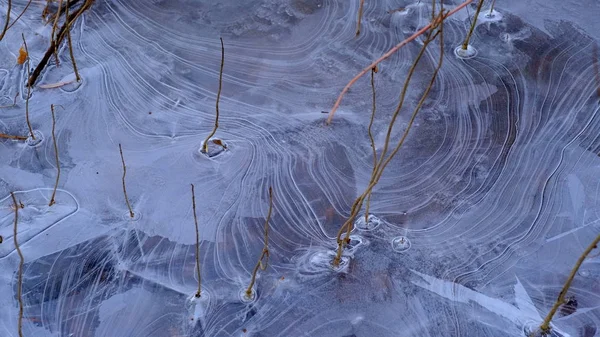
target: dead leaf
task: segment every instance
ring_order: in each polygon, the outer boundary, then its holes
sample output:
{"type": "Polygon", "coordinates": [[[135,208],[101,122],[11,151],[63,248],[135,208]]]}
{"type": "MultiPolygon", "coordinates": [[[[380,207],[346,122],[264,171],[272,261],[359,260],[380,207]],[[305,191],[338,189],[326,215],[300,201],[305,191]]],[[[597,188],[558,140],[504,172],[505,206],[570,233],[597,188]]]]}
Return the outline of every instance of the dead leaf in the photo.
{"type": "Polygon", "coordinates": [[[24,47],[22,45],[21,48],[19,50],[19,55],[17,59],[17,64],[20,65],[24,64],[28,56],[28,55],[24,47]]]}

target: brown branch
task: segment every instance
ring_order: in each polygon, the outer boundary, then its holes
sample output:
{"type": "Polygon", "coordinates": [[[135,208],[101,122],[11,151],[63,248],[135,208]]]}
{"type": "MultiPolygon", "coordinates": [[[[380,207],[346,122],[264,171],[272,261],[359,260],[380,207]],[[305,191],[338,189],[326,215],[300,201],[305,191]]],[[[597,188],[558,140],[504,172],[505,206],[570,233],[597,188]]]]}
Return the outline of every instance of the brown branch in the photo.
{"type": "Polygon", "coordinates": [[[255,283],[257,274],[259,269],[263,271],[267,269],[270,254],[268,245],[269,237],[269,222],[271,217],[273,205],[273,198],[272,187],[269,187],[269,208],[264,227],[264,244],[262,252],[253,270],[251,279],[250,283],[245,292],[245,296],[249,299],[253,298],[252,297],[252,293],[253,287],[255,283]],[[265,261],[263,265],[263,260],[265,261]]]}
{"type": "Polygon", "coordinates": [[[13,230],[13,239],[16,250],[19,256],[19,264],[17,286],[17,299],[19,303],[18,329],[18,337],[23,337],[22,329],[22,325],[24,306],[22,296],[22,284],[23,274],[24,258],[21,250],[19,246],[17,238],[18,227],[18,212],[20,205],[18,204],[13,192],[10,192],[14,204],[15,216],[13,230]]]}
{"type": "Polygon", "coordinates": [[[400,101],[395,111],[389,124],[383,151],[379,158],[376,170],[375,169],[369,184],[365,190],[354,202],[351,209],[351,213],[349,217],[340,228],[336,237],[337,245],[337,252],[331,264],[335,267],[339,266],[341,259],[344,247],[350,240],[350,234],[353,227],[353,222],[361,208],[365,198],[372,190],[378,182],[387,166],[402,146],[413,124],[415,119],[430,91],[441,67],[443,59],[443,21],[447,16],[442,8],[435,24],[429,32],[418,55],[410,69],[402,90],[400,101]],[[429,84],[414,110],[407,126],[400,140],[392,152],[386,157],[393,127],[404,102],[409,83],[415,70],[427,47],[439,34],[440,36],[440,57],[436,68],[432,76],[429,84]],[[438,28],[438,31],[434,33],[434,28],[438,28]],[[345,232],[344,239],[341,238],[345,232]]]}
{"type": "Polygon", "coordinates": [[[575,265],[572,269],[565,283],[562,288],[556,301],[548,314],[545,318],[543,322],[540,326],[540,329],[543,334],[549,334],[551,329],[550,327],[550,323],[554,315],[558,309],[565,301],[565,297],[575,276],[581,265],[586,258],[593,249],[597,248],[598,243],[600,243],[600,235],[598,235],[590,245],[586,249],[581,255],[578,259],[575,265]]]}
{"type": "Polygon", "coordinates": [[[52,124],[52,133],[53,143],[55,154],[55,158],[57,169],[57,174],[55,184],[51,198],[49,203],[49,207],[56,203],[55,202],[55,197],[60,177],[61,170],[60,167],[59,157],[58,152],[58,148],[55,133],[55,127],[56,123],[55,118],[54,104],[51,104],[52,124]]]}
{"type": "Polygon", "coordinates": [[[21,136],[10,135],[2,133],[0,133],[0,138],[16,140],[27,140],[27,137],[21,136]]]}
{"type": "Polygon", "coordinates": [[[13,98],[13,103],[10,105],[8,105],[0,106],[0,108],[10,108],[16,106],[16,105],[17,100],[19,93],[18,91],[15,95],[14,100],[13,98]]]}
{"type": "Polygon", "coordinates": [[[3,29],[1,33],[0,34],[0,41],[3,39],[8,29],[9,25],[10,18],[10,14],[12,9],[12,1],[10,0],[8,0],[7,12],[5,24],[3,29]]]}
{"type": "MultiPolygon", "coordinates": [[[[349,90],[352,85],[359,79],[380,63],[388,58],[401,48],[426,32],[437,23],[432,22],[419,30],[409,37],[395,46],[379,58],[366,67],[353,78],[348,83],[343,89],[329,113],[326,123],[328,126],[331,122],[334,115],[341,103],[343,97],[349,90]]],[[[474,0],[467,0],[444,15],[443,19],[444,19],[454,14],[472,2],[474,0]]]]}
{"type": "Polygon", "coordinates": [[[365,0],[360,0],[358,12],[357,25],[355,35],[357,37],[360,35],[361,25],[363,13],[364,3],[365,0]]]}
{"type": "Polygon", "coordinates": [[[43,70],[46,66],[54,52],[56,46],[60,44],[63,40],[66,34],[66,30],[71,28],[70,27],[80,15],[82,15],[85,10],[89,9],[92,4],[95,0],[86,0],[79,8],[68,16],[65,20],[64,24],[60,29],[58,35],[56,39],[51,39],[51,43],[49,47],[37,66],[29,77],[27,85],[30,87],[34,85],[43,70]]]}
{"type": "Polygon", "coordinates": [[[197,217],[196,208],[195,195],[194,186],[195,185],[191,184],[192,199],[193,209],[193,213],[195,225],[196,241],[195,252],[196,266],[198,282],[198,289],[195,295],[196,299],[197,298],[201,297],[201,273],[200,269],[199,248],[199,231],[197,217]]]}
{"type": "MultiPolygon", "coordinates": [[[[51,40],[57,39],[56,38],[56,31],[61,13],[62,5],[63,0],[59,0],[58,10],[54,19],[54,21],[52,27],[51,36],[51,40]]],[[[53,53],[55,58],[56,65],[59,66],[60,63],[58,55],[58,46],[59,45],[55,44],[53,53]]],[[[67,19],[68,17],[68,12],[66,15],[67,19]]],[[[66,30],[69,31],[69,29],[66,30]]]]}
{"type": "MultiPolygon", "coordinates": [[[[26,120],[31,138],[34,140],[36,139],[29,118],[29,100],[31,92],[31,90],[30,86],[27,86],[26,107],[25,111],[26,113],[26,120]]],[[[27,69],[28,79],[30,76],[30,58],[26,41],[23,32],[22,34],[22,38],[24,46],[27,59],[26,65],[27,69]]]]}
{"type": "Polygon", "coordinates": [[[208,154],[208,143],[210,139],[216,132],[219,125],[218,120],[219,122],[219,103],[222,87],[222,78],[224,63],[224,47],[223,40],[224,39],[220,38],[221,46],[221,59],[219,77],[219,83],[217,96],[216,101],[216,115],[214,128],[211,132],[206,138],[204,142],[204,152],[208,154]]]}
{"type": "Polygon", "coordinates": [[[8,26],[7,30],[9,30],[22,16],[26,11],[32,2],[32,0],[29,0],[27,4],[21,12],[13,22],[8,26]]]}
{"type": "MultiPolygon", "coordinates": [[[[372,133],[372,128],[376,111],[376,95],[374,79],[374,74],[378,72],[377,66],[371,70],[371,76],[372,98],[372,111],[368,128],[368,134],[373,154],[373,168],[370,176],[374,176],[377,166],[377,153],[374,140],[372,133]]],[[[369,193],[367,199],[365,211],[365,224],[368,224],[368,219],[369,211],[370,207],[371,193],[369,193]]]]}
{"type": "MultiPolygon", "coordinates": [[[[68,30],[67,28],[67,38],[70,56],[72,63],[77,82],[80,82],[81,78],[79,74],[78,69],[74,55],[71,36],[71,30],[70,26],[68,30]]],[[[65,14],[68,18],[69,14],[69,4],[70,0],[67,0],[66,12],[65,14]]]]}
{"type": "Polygon", "coordinates": [[[473,19],[472,24],[465,40],[463,44],[462,43],[462,48],[463,50],[467,50],[469,43],[469,41],[475,28],[479,14],[481,10],[484,0],[480,0],[477,6],[475,14],[473,19]]]}
{"type": "Polygon", "coordinates": [[[121,144],[119,144],[120,155],[122,160],[123,173],[122,178],[122,185],[125,199],[129,212],[131,218],[134,218],[135,215],[130,204],[127,194],[126,189],[125,179],[126,175],[126,167],[125,163],[121,144]]]}

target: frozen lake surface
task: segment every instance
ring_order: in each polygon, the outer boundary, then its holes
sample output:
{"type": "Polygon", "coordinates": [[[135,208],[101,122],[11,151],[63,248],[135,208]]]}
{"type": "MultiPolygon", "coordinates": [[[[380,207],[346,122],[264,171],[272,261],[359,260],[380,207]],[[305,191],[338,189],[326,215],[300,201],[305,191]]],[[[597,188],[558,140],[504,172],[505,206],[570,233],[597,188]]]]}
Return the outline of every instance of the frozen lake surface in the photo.
{"type": "MultiPolygon", "coordinates": [[[[364,207],[338,268],[332,268],[337,232],[350,215],[353,202],[368,187],[374,162],[368,131],[373,101],[369,73],[359,80],[345,96],[330,126],[324,122],[342,88],[362,69],[431,20],[431,1],[366,0],[360,36],[355,37],[359,0],[97,0],[71,27],[73,51],[83,81],[76,83],[66,41],[31,90],[27,113],[39,143],[0,138],[0,336],[18,336],[19,289],[22,285],[22,333],[27,337],[324,336],[328,337],[457,336],[525,337],[528,327],[539,325],[553,304],[578,257],[600,231],[600,2],[593,0],[496,0],[496,17],[487,17],[492,1],[485,1],[470,43],[478,54],[469,60],[456,57],[453,50],[463,42],[473,20],[477,0],[444,21],[444,62],[402,148],[389,164],[372,192],[369,223],[364,223],[364,207]],[[200,150],[214,124],[221,55],[221,36],[225,46],[218,136],[227,148],[210,158],[200,150]],[[268,267],[259,271],[251,301],[243,296],[264,245],[263,228],[269,207],[268,186],[273,188],[273,211],[270,222],[268,267]],[[196,267],[196,237],[190,184],[194,184],[200,242],[201,299],[193,298],[198,286],[196,267]],[[50,104],[55,104],[55,135],[61,172],[54,205],[48,207],[57,175],[50,104]],[[19,202],[17,238],[23,256],[22,275],[14,235],[15,212],[11,191],[19,202]],[[120,143],[127,169],[126,186],[134,217],[130,217],[123,191],[120,143]]],[[[34,1],[0,42],[0,134],[26,136],[27,63],[17,63],[24,36],[33,69],[48,50],[53,26],[40,18],[47,1],[34,1]]],[[[555,336],[591,337],[600,335],[600,258],[595,250],[583,263],[568,293],[571,303],[560,308],[553,321],[555,336]]],[[[374,77],[377,106],[372,132],[378,154],[382,153],[388,128],[407,74],[424,41],[421,36],[381,63],[374,77]]],[[[438,39],[426,51],[414,75],[391,136],[394,145],[409,126],[411,114],[429,82],[440,56],[438,39]]],[[[11,24],[27,4],[27,0],[11,0],[11,24]]],[[[0,24],[5,24],[8,0],[0,0],[0,24]]],[[[443,6],[454,9],[461,1],[449,0],[443,6]]],[[[72,12],[85,1],[73,1],[72,12]]]]}

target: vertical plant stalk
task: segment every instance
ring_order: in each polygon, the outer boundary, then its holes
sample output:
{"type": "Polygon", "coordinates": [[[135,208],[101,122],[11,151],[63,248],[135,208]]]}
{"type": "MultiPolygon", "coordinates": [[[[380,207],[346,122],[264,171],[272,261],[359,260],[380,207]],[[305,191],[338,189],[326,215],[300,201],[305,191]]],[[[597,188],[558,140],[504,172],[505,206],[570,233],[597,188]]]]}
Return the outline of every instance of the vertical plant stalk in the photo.
{"type": "MultiPolygon", "coordinates": [[[[380,63],[391,56],[401,48],[426,32],[437,22],[432,22],[419,30],[412,35],[395,46],[379,58],[374,61],[368,66],[366,67],[347,83],[338,97],[334,105],[330,111],[325,125],[330,125],[336,112],[339,107],[344,96],[355,83],[363,76],[380,63]]],[[[469,4],[473,2],[473,0],[467,0],[444,15],[442,19],[444,19],[454,14],[469,4]]]]}
{"type": "Polygon", "coordinates": [[[357,25],[355,35],[357,37],[360,35],[361,25],[363,14],[364,4],[365,0],[360,0],[358,12],[357,25]]]}
{"type": "Polygon", "coordinates": [[[12,8],[12,1],[10,0],[8,0],[7,11],[5,24],[1,33],[0,34],[0,41],[3,39],[9,27],[10,15],[12,8]]]}
{"type": "Polygon", "coordinates": [[[29,77],[27,85],[30,87],[34,85],[37,79],[43,70],[46,66],[53,54],[56,46],[60,44],[63,40],[66,34],[66,30],[70,28],[73,24],[86,10],[90,8],[94,1],[95,0],[85,0],[85,2],[78,8],[66,18],[57,35],[57,39],[52,39],[49,47],[46,51],[44,55],[36,67],[29,77]]]}
{"type": "Polygon", "coordinates": [[[477,6],[475,14],[473,20],[472,24],[464,42],[463,41],[462,48],[463,50],[467,50],[471,36],[474,31],[477,21],[480,12],[483,4],[484,0],[480,0],[477,6]]]}
{"type": "MultiPolygon", "coordinates": [[[[7,30],[9,30],[22,16],[26,11],[32,2],[32,0],[29,0],[25,7],[24,8],[14,21],[7,27],[7,30]]],[[[0,39],[1,41],[1,37],[0,39]]]]}
{"type": "Polygon", "coordinates": [[[16,251],[19,256],[19,265],[17,277],[17,298],[19,305],[18,328],[18,333],[19,337],[23,337],[22,329],[22,325],[24,308],[22,296],[22,284],[23,274],[24,258],[21,250],[19,246],[17,238],[18,227],[18,211],[21,206],[18,204],[13,192],[10,192],[14,204],[15,216],[13,230],[13,239],[16,251]]]}
{"type": "Polygon", "coordinates": [[[134,218],[135,215],[131,207],[128,196],[127,196],[125,179],[126,177],[126,167],[124,158],[121,144],[119,144],[120,155],[122,160],[123,173],[122,178],[122,184],[125,200],[129,211],[130,217],[130,218],[134,218]]]}
{"type": "MultiPolygon", "coordinates": [[[[71,33],[71,29],[72,25],[69,25],[69,26],[66,31],[67,33],[67,38],[70,56],[72,63],[77,82],[81,82],[81,78],[79,74],[78,69],[74,55],[72,43],[71,33]]],[[[65,14],[67,18],[69,15],[70,0],[67,0],[67,4],[65,10],[65,14]]],[[[61,0],[61,4],[62,4],[62,0],[61,0]]]]}
{"type": "Polygon", "coordinates": [[[55,202],[55,197],[60,177],[60,173],[61,173],[59,157],[58,152],[58,148],[55,133],[55,127],[56,123],[55,116],[54,104],[51,104],[52,124],[52,133],[53,143],[55,154],[55,158],[57,170],[57,174],[55,184],[51,198],[49,203],[49,207],[56,203],[55,202]]]}
{"type": "MultiPolygon", "coordinates": [[[[376,111],[376,95],[374,79],[374,74],[378,72],[377,66],[371,70],[371,76],[372,98],[372,111],[368,128],[368,134],[373,154],[373,168],[370,176],[374,176],[377,166],[377,153],[374,140],[372,133],[372,126],[374,122],[374,119],[376,111]]],[[[369,193],[367,199],[365,211],[365,223],[368,224],[368,220],[369,212],[370,207],[371,193],[369,193]]]]}
{"type": "Polygon", "coordinates": [[[214,136],[218,128],[219,124],[219,104],[222,87],[222,79],[224,63],[224,47],[223,40],[224,39],[220,38],[221,48],[221,59],[219,77],[219,82],[217,95],[216,102],[216,111],[215,124],[213,129],[209,135],[205,139],[203,147],[204,147],[204,152],[208,154],[208,143],[210,138],[214,136]]]}
{"type": "MultiPolygon", "coordinates": [[[[61,13],[63,0],[59,0],[58,10],[57,11],[52,27],[51,36],[51,40],[55,40],[57,39],[56,32],[61,13]]],[[[61,64],[60,63],[58,55],[58,44],[54,43],[54,54],[55,60],[57,67],[61,64]]],[[[68,13],[66,13],[66,17],[68,18],[68,13]]]]}
{"type": "Polygon", "coordinates": [[[339,266],[341,259],[344,247],[350,240],[350,234],[353,227],[354,220],[362,207],[365,197],[371,192],[373,188],[378,182],[387,166],[402,146],[407,137],[416,117],[429,93],[440,69],[442,64],[444,54],[443,49],[443,19],[449,15],[444,14],[443,6],[440,13],[431,29],[428,33],[421,49],[409,71],[409,73],[403,87],[399,103],[395,110],[389,125],[382,153],[379,157],[377,167],[372,176],[369,184],[365,190],[353,203],[350,216],[340,228],[336,237],[337,246],[337,252],[331,264],[335,267],[339,266]],[[406,129],[392,152],[386,157],[393,127],[404,102],[409,83],[415,70],[427,47],[439,34],[440,36],[440,57],[436,68],[426,89],[414,110],[412,114],[406,129]],[[438,28],[437,32],[434,31],[438,28]],[[345,234],[344,238],[341,237],[345,234]]]}
{"type": "MultiPolygon", "coordinates": [[[[29,118],[29,100],[31,92],[31,88],[28,84],[27,86],[26,107],[25,111],[26,113],[26,120],[31,138],[34,140],[36,139],[29,118]]],[[[28,78],[29,79],[31,75],[30,72],[30,58],[26,41],[23,32],[22,34],[22,38],[24,46],[25,52],[27,55],[27,59],[26,63],[28,78]]]]}
{"type": "Polygon", "coordinates": [[[492,2],[488,16],[489,15],[491,16],[494,10],[496,0],[492,0],[492,2]]]}
{"type": "Polygon", "coordinates": [[[581,255],[578,259],[570,274],[562,288],[556,301],[540,326],[540,329],[543,334],[549,334],[551,329],[550,324],[553,317],[560,306],[565,303],[565,297],[578,270],[583,262],[587,257],[593,249],[597,248],[597,246],[600,241],[600,235],[598,235],[590,245],[586,249],[581,255]]]}
{"type": "Polygon", "coordinates": [[[195,297],[197,298],[201,297],[201,279],[200,260],[199,256],[200,252],[199,247],[199,231],[197,218],[196,207],[195,196],[194,185],[191,183],[192,201],[193,209],[193,213],[195,225],[196,242],[195,249],[195,255],[196,265],[198,284],[198,288],[195,297]]]}
{"type": "Polygon", "coordinates": [[[267,269],[269,258],[269,249],[268,245],[269,237],[269,222],[271,217],[273,205],[273,198],[272,187],[269,187],[269,208],[264,227],[264,244],[262,252],[253,270],[251,280],[245,292],[245,296],[248,298],[252,298],[252,290],[254,286],[256,279],[257,274],[259,269],[263,271],[267,269]],[[264,259],[264,264],[262,263],[264,259]]]}

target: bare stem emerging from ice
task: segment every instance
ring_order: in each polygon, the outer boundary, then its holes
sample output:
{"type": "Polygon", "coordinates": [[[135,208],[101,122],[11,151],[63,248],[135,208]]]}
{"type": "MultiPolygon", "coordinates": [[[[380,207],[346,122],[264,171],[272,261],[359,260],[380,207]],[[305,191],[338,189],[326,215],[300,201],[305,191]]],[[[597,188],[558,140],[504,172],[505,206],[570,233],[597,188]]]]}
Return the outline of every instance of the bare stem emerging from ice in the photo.
{"type": "Polygon", "coordinates": [[[590,245],[586,249],[581,255],[578,259],[570,274],[562,288],[556,301],[540,326],[540,329],[543,334],[549,334],[551,329],[550,326],[553,317],[560,306],[565,303],[565,298],[568,291],[575,276],[581,265],[593,249],[597,248],[597,246],[600,241],[600,235],[598,235],[590,245]]]}
{"type": "Polygon", "coordinates": [[[192,201],[193,209],[193,213],[195,225],[196,243],[195,247],[195,251],[196,267],[198,283],[198,287],[197,291],[195,295],[197,298],[201,297],[201,273],[200,269],[199,250],[199,230],[198,225],[196,208],[195,195],[194,185],[191,183],[192,201]]]}
{"type": "Polygon", "coordinates": [[[122,178],[122,185],[125,199],[129,212],[131,218],[133,219],[134,217],[135,216],[129,201],[126,190],[125,178],[126,176],[126,167],[125,163],[121,144],[119,144],[120,155],[122,160],[123,173],[122,178]]]}
{"type": "Polygon", "coordinates": [[[357,25],[355,35],[357,37],[360,35],[361,25],[363,13],[364,5],[364,0],[360,0],[358,12],[357,25]]]}
{"type": "Polygon", "coordinates": [[[483,2],[483,0],[480,0],[476,9],[476,11],[473,19],[472,24],[464,42],[463,43],[462,48],[463,50],[467,50],[471,36],[474,31],[477,21],[477,19],[481,10],[483,2]]]}
{"type": "Polygon", "coordinates": [[[204,152],[208,154],[208,145],[210,138],[214,136],[218,128],[219,124],[219,104],[222,87],[222,78],[224,63],[224,47],[223,40],[224,39],[220,38],[221,46],[221,59],[219,77],[219,83],[216,101],[216,111],[215,124],[213,129],[209,135],[205,139],[203,147],[204,147],[204,152]]]}
{"type": "Polygon", "coordinates": [[[55,115],[54,104],[51,104],[52,124],[52,133],[53,143],[55,154],[55,158],[57,169],[57,173],[56,180],[52,195],[48,206],[52,206],[55,202],[55,198],[56,192],[58,186],[60,175],[61,170],[60,169],[60,165],[58,153],[58,148],[55,133],[55,124],[56,126],[55,115]]]}
{"type": "Polygon", "coordinates": [[[22,205],[18,204],[13,192],[10,192],[12,198],[15,214],[13,230],[13,239],[16,251],[19,256],[19,265],[17,277],[17,299],[19,303],[18,329],[18,337],[23,337],[22,328],[22,324],[24,307],[23,303],[22,294],[22,284],[23,274],[24,258],[21,250],[19,246],[17,238],[18,227],[18,213],[20,206],[22,205]]]}
{"type": "Polygon", "coordinates": [[[255,283],[257,274],[259,269],[263,271],[267,269],[269,258],[269,249],[268,245],[269,233],[269,223],[272,212],[273,204],[273,200],[272,187],[269,187],[269,208],[264,227],[264,244],[262,252],[254,268],[251,279],[250,283],[245,292],[246,298],[252,298],[252,293],[253,287],[255,283]],[[263,260],[265,261],[263,264],[263,260]]]}
{"type": "MultiPolygon", "coordinates": [[[[26,116],[26,120],[31,138],[34,140],[36,139],[29,118],[29,99],[31,91],[31,90],[30,86],[27,86],[26,105],[26,110],[25,108],[26,116]]],[[[29,77],[30,79],[30,58],[26,41],[24,35],[25,34],[22,34],[22,38],[26,55],[27,60],[25,64],[27,68],[28,79],[29,77]]]]}

